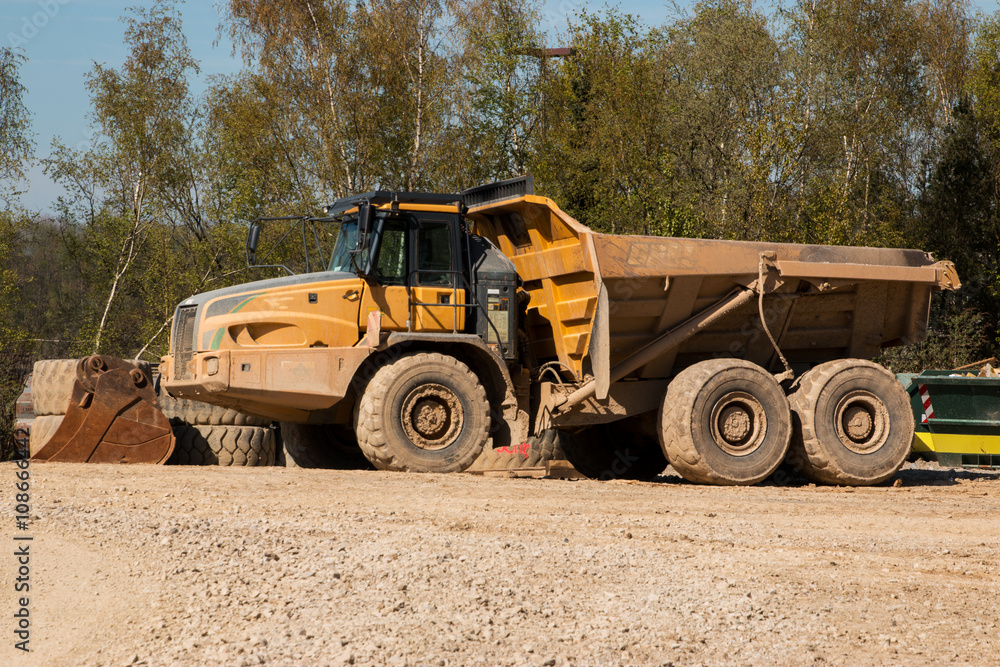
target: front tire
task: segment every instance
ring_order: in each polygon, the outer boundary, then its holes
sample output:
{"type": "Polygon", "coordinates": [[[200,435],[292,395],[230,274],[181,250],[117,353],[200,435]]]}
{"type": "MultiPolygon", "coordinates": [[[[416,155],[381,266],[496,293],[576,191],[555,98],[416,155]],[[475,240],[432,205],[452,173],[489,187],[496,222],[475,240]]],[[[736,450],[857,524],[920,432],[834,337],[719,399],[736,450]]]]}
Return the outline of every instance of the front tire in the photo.
{"type": "Polygon", "coordinates": [[[375,467],[384,470],[419,472],[459,472],[469,467],[481,453],[488,438],[490,416],[486,393],[479,380],[466,365],[452,357],[436,353],[415,353],[404,356],[379,370],[365,389],[355,408],[355,430],[362,452],[375,467]]]}
{"type": "Polygon", "coordinates": [[[791,397],[791,404],[799,423],[792,442],[790,459],[800,472],[813,481],[839,485],[872,485],[888,479],[899,470],[911,449],[915,426],[909,395],[889,371],[871,361],[855,359],[842,359],[821,364],[802,376],[798,391],[791,397]]]}
{"type": "Polygon", "coordinates": [[[672,466],[688,481],[720,485],[751,485],[762,481],[776,470],[788,451],[792,428],[790,408],[783,390],[774,378],[757,365],[739,359],[715,359],[701,362],[683,370],[670,383],[661,405],[659,429],[663,450],[672,466]]]}

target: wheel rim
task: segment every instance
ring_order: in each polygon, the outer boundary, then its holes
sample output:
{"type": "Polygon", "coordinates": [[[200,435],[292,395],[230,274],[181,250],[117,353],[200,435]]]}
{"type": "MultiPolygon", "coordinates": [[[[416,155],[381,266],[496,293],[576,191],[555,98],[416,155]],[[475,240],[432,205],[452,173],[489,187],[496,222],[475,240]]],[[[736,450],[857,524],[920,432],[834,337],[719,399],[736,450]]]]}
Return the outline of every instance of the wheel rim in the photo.
{"type": "Polygon", "coordinates": [[[746,456],[757,450],[763,443],[767,430],[767,418],[762,404],[753,396],[745,392],[732,392],[723,396],[714,406],[711,415],[711,430],[714,441],[721,450],[733,456],[746,456]]]}
{"type": "Polygon", "coordinates": [[[861,454],[871,453],[878,450],[887,442],[889,431],[888,427],[889,413],[883,401],[869,391],[857,390],[847,394],[839,401],[834,417],[836,432],[842,444],[851,451],[861,454]]]}
{"type": "Polygon", "coordinates": [[[461,402],[454,392],[440,384],[425,384],[412,389],[403,402],[401,412],[401,420],[404,432],[413,444],[422,449],[432,451],[446,448],[458,439],[464,419],[464,412],[461,402]]]}

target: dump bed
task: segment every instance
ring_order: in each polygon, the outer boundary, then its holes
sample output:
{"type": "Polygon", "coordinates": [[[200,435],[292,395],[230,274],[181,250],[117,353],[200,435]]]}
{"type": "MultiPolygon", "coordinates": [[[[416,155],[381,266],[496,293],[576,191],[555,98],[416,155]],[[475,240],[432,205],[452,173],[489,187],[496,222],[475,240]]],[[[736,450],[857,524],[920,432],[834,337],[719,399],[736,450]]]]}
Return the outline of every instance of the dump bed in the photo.
{"type": "Polygon", "coordinates": [[[470,208],[477,232],[491,240],[513,261],[531,298],[527,315],[527,330],[539,361],[557,361],[579,381],[599,368],[613,367],[688,319],[761,282],[765,286],[763,301],[744,299],[738,307],[677,346],[630,373],[631,378],[665,378],[698,361],[715,357],[739,357],[778,371],[782,366],[760,317],[793,367],[803,370],[817,363],[843,357],[872,358],[885,346],[918,341],[925,336],[932,293],[939,289],[955,289],[960,285],[952,265],[917,250],[767,243],[597,234],[573,219],[548,199],[527,194],[470,208]]]}

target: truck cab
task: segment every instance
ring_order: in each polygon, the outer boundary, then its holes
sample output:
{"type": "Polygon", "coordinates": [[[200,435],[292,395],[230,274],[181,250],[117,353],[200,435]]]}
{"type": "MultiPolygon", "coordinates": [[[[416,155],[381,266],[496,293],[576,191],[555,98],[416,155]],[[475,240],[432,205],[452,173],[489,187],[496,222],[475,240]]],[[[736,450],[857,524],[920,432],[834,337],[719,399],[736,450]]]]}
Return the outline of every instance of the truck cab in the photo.
{"type": "Polygon", "coordinates": [[[458,360],[483,385],[489,402],[497,406],[486,431],[498,436],[506,417],[517,413],[510,368],[518,365],[518,275],[512,263],[489,241],[470,232],[462,195],[376,191],[344,199],[327,206],[323,217],[294,219],[308,238],[317,225],[339,229],[331,252],[307,272],[296,274],[281,264],[267,264],[272,255],[257,256],[262,226],[278,219],[256,221],[248,231],[248,265],[283,269],[288,275],[199,294],[182,302],[176,310],[171,337],[171,353],[161,361],[162,384],[171,395],[208,402],[279,421],[322,424],[351,424],[358,397],[380,367],[404,355],[438,353],[458,360]]]}

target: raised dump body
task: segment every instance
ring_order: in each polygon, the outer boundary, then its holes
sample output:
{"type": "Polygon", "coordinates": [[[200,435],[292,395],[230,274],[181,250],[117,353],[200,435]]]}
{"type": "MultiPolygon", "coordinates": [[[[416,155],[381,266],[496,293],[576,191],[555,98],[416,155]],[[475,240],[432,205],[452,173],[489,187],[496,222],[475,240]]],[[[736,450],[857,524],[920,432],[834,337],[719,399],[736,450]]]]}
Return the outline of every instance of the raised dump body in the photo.
{"type": "Polygon", "coordinates": [[[956,289],[960,284],[950,262],[935,262],[928,253],[914,250],[726,241],[718,240],[606,235],[594,232],[565,213],[547,198],[529,195],[469,208],[477,232],[493,241],[513,262],[531,298],[528,308],[528,333],[538,360],[556,360],[578,380],[613,371],[636,353],[693,316],[706,311],[764,280],[764,299],[744,299],[712,323],[628,373],[629,378],[666,378],[701,360],[722,357],[741,358],[774,372],[784,369],[780,357],[761,323],[761,318],[790,365],[799,373],[833,358],[874,358],[883,347],[918,341],[925,337],[931,294],[940,289],[956,289]]]}

